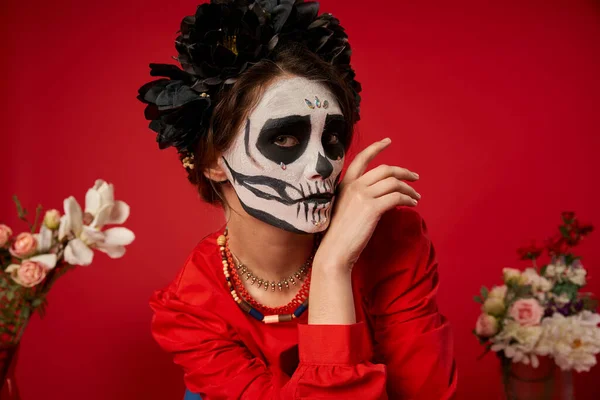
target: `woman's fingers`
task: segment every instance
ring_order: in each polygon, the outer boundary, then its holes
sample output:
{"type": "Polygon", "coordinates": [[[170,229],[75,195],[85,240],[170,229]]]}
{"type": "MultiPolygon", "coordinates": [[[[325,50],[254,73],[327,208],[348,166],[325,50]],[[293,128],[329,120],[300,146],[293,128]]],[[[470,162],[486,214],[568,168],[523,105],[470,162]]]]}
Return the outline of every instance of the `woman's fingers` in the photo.
{"type": "Polygon", "coordinates": [[[375,142],[366,148],[357,155],[349,166],[343,180],[342,184],[346,184],[354,181],[360,177],[366,170],[370,162],[391,143],[391,139],[387,138],[381,141],[375,142]]]}
{"type": "Polygon", "coordinates": [[[406,195],[418,201],[421,197],[415,190],[415,189],[395,177],[391,176],[390,177],[383,179],[368,187],[367,190],[370,196],[374,198],[378,198],[391,193],[396,192],[406,195]]]}
{"type": "Polygon", "coordinates": [[[368,186],[372,185],[376,183],[389,177],[393,177],[397,179],[411,181],[415,181],[419,179],[419,175],[405,168],[394,166],[380,165],[365,173],[360,179],[362,183],[368,186]]]}
{"type": "Polygon", "coordinates": [[[399,192],[392,192],[374,200],[380,213],[383,213],[397,206],[415,206],[419,203],[414,199],[409,196],[399,192]]]}

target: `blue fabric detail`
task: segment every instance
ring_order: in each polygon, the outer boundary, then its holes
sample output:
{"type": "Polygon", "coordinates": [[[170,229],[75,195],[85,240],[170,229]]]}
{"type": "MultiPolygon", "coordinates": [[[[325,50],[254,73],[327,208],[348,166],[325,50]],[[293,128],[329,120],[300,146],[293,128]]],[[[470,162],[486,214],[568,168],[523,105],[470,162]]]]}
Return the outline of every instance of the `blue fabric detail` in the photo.
{"type": "Polygon", "coordinates": [[[185,395],[184,396],[184,400],[201,400],[201,399],[200,395],[196,394],[193,393],[186,389],[185,395]]]}

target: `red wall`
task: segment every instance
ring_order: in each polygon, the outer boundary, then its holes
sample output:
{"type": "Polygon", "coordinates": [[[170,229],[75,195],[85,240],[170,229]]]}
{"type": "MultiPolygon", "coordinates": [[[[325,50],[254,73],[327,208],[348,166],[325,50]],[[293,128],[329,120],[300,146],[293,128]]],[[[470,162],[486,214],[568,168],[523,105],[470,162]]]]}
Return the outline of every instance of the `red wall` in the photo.
{"type": "MultiPolygon", "coordinates": [[[[515,263],[515,247],[554,232],[561,210],[575,210],[581,218],[600,226],[598,177],[600,140],[600,5],[594,1],[413,2],[393,0],[366,2],[323,0],[322,10],[335,12],[347,28],[354,48],[354,65],[364,89],[359,146],[390,135],[395,143],[378,161],[406,166],[421,173],[418,190],[424,197],[419,207],[428,224],[439,254],[443,286],[439,305],[453,323],[456,337],[456,354],[460,375],[460,399],[484,398],[500,389],[495,357],[475,361],[481,349],[470,332],[479,310],[471,300],[481,284],[499,283],[501,268],[515,263]]],[[[23,339],[18,376],[24,399],[75,399],[86,393],[86,399],[178,399],[183,390],[180,372],[156,346],[149,335],[150,311],[146,303],[152,291],[170,281],[198,239],[221,224],[221,212],[200,203],[172,152],[159,152],[142,116],[142,105],[135,100],[136,88],[148,80],[148,62],[168,62],[175,53],[173,43],[180,19],[195,10],[196,1],[31,1],[3,0],[0,10],[1,77],[0,218],[17,227],[9,195],[17,192],[32,209],[38,200],[48,207],[61,207],[63,197],[73,194],[80,199],[98,176],[115,183],[117,196],[132,205],[128,226],[138,234],[124,259],[113,261],[99,254],[91,267],[78,269],[61,280],[52,293],[46,319],[33,318],[23,339]]],[[[600,294],[600,232],[595,232],[580,249],[590,273],[590,289],[600,294]]],[[[577,399],[591,399],[598,394],[599,366],[593,372],[576,376],[577,399]]]]}

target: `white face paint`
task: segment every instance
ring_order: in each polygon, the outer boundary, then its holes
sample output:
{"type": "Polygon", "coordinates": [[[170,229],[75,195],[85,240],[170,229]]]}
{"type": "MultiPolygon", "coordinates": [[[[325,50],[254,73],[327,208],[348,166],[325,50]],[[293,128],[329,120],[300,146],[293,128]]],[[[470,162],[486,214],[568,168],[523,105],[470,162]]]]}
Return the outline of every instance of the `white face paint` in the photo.
{"type": "Polygon", "coordinates": [[[323,84],[298,77],[280,80],[268,87],[260,101],[236,137],[231,147],[224,154],[220,161],[244,209],[251,215],[267,223],[289,231],[311,233],[325,230],[329,225],[336,186],[344,163],[344,153],[347,130],[340,107],[331,92],[323,84]]]}

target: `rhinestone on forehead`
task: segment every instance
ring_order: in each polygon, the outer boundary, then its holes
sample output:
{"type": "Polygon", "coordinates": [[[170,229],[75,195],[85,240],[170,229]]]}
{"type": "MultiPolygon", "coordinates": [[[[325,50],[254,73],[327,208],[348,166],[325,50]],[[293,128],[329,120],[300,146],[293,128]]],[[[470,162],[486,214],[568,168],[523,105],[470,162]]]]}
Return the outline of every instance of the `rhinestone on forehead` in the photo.
{"type": "Polygon", "coordinates": [[[327,99],[322,102],[316,95],[315,98],[314,104],[308,99],[304,98],[305,103],[310,109],[321,108],[327,109],[329,107],[329,103],[327,99]]]}

